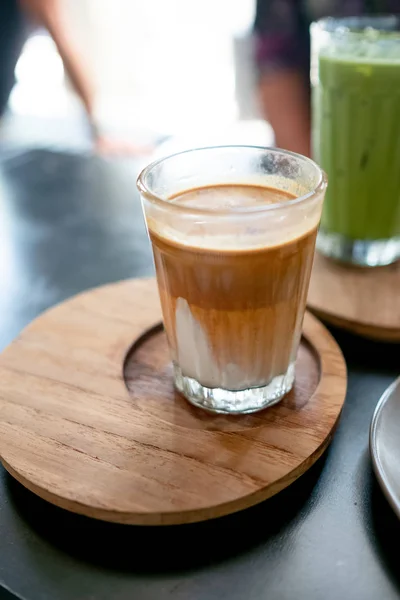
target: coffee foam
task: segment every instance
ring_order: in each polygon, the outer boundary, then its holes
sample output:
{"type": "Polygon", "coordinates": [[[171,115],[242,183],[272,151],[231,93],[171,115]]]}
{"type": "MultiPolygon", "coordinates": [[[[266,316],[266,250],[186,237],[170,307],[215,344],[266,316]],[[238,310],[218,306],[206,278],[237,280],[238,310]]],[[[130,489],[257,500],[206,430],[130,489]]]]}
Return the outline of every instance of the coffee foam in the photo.
{"type": "Polygon", "coordinates": [[[302,237],[317,226],[320,218],[320,203],[302,203],[285,209],[284,204],[297,197],[285,190],[243,184],[241,185],[223,185],[191,190],[171,198],[171,204],[178,204],[187,208],[224,210],[233,209],[225,215],[208,213],[203,215],[188,214],[172,211],[162,211],[162,220],[157,217],[157,211],[148,206],[147,223],[151,233],[178,245],[198,250],[216,250],[229,252],[278,246],[295,240],[302,237]],[[279,209],[252,214],[235,212],[235,208],[262,207],[269,204],[283,207],[279,209]]]}
{"type": "Polygon", "coordinates": [[[269,188],[246,184],[247,185],[229,185],[225,184],[216,186],[199,188],[190,190],[170,198],[171,203],[190,208],[213,210],[225,210],[241,208],[260,207],[268,205],[287,202],[296,198],[295,194],[276,188],[269,188]]]}

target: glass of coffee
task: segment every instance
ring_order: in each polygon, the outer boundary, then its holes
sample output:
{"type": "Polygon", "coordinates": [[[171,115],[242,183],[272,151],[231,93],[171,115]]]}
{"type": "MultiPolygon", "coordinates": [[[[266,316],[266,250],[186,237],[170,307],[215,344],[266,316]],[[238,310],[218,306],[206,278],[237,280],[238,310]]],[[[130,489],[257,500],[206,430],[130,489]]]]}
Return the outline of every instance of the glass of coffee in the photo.
{"type": "Polygon", "coordinates": [[[313,87],[313,150],[315,158],[329,176],[329,185],[316,246],[322,253],[345,262],[366,266],[376,266],[388,264],[400,258],[400,17],[394,16],[327,19],[315,23],[311,26],[312,42],[311,78],[313,87]]]}
{"type": "Polygon", "coordinates": [[[245,146],[227,146],[192,150],[174,155],[155,162],[143,170],[137,181],[153,251],[164,323],[173,362],[175,387],[192,403],[213,412],[238,414],[257,411],[276,403],[292,388],[295,374],[295,360],[300,338],[316,238],[327,181],[320,168],[308,158],[282,150],[245,146]]]}

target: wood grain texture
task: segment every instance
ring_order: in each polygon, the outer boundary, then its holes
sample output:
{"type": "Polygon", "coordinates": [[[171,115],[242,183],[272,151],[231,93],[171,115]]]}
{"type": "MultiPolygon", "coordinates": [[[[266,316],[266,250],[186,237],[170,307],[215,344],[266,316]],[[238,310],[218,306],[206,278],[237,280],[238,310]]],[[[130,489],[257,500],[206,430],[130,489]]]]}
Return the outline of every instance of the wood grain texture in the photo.
{"type": "Polygon", "coordinates": [[[307,303],[309,309],[319,317],[329,323],[366,337],[383,341],[400,342],[400,261],[387,267],[365,268],[346,266],[326,258],[316,252],[307,303]]]}
{"type": "Polygon", "coordinates": [[[191,405],[173,391],[165,337],[160,327],[154,327],[161,318],[155,280],[134,280],[97,289],[76,297],[40,316],[5,350],[0,359],[0,455],[5,468],[26,487],[43,498],[67,510],[107,521],[136,524],[167,524],[200,521],[243,509],[274,495],[301,475],[317,460],[329,443],[343,406],[346,389],[346,370],[343,357],[335,341],[319,321],[310,315],[306,315],[294,389],[283,402],[258,414],[242,416],[211,415],[191,405]]]}

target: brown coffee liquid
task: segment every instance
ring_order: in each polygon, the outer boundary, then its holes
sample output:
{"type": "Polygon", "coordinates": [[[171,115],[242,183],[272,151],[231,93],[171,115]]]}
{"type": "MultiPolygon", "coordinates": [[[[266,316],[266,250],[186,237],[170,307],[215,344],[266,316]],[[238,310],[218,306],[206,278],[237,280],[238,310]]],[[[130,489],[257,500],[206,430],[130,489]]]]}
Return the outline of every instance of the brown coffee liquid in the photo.
{"type": "MultiPolygon", "coordinates": [[[[192,246],[163,236],[150,229],[165,327],[174,359],[180,366],[184,374],[195,379],[204,386],[236,390],[267,385],[276,375],[284,375],[294,359],[300,335],[317,230],[316,226],[305,234],[279,245],[250,248],[210,249],[192,246]]],[[[262,204],[293,199],[292,195],[276,189],[243,185],[224,185],[190,190],[171,200],[188,206],[221,208],[262,204]]]]}

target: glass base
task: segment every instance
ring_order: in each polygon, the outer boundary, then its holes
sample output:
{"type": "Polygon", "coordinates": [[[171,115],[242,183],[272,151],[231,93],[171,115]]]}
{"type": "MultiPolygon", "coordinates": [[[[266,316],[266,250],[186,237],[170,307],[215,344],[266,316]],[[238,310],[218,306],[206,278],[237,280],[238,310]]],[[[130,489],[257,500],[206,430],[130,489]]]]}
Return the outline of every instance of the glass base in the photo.
{"type": "Polygon", "coordinates": [[[209,388],[202,385],[194,379],[184,375],[179,366],[174,364],[174,382],[176,387],[185,397],[189,402],[196,406],[215,413],[232,414],[244,414],[251,413],[262,410],[277,403],[292,389],[295,375],[295,364],[291,363],[286,374],[274,377],[270,383],[265,386],[245,389],[236,391],[226,390],[219,388],[209,388]]]}
{"type": "Polygon", "coordinates": [[[371,267],[388,265],[400,259],[400,237],[397,237],[385,240],[353,240],[336,233],[329,233],[320,229],[317,239],[317,249],[324,255],[340,261],[355,265],[371,267]]]}

